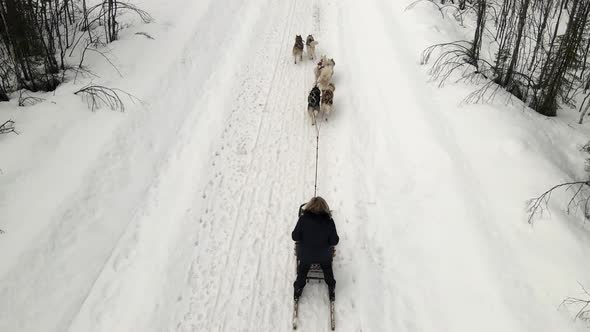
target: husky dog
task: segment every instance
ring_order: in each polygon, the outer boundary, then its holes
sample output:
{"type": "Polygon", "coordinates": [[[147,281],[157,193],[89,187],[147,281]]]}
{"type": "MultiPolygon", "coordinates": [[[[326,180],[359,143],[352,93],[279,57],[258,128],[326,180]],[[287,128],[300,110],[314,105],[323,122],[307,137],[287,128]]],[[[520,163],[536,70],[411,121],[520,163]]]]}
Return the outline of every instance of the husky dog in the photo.
{"type": "Polygon", "coordinates": [[[334,95],[335,87],[333,83],[329,83],[327,87],[327,89],[321,91],[321,96],[320,109],[323,114],[325,116],[326,122],[328,119],[329,114],[333,111],[333,99],[334,95]]]}
{"type": "Polygon", "coordinates": [[[301,62],[303,58],[303,53],[304,47],[303,40],[301,36],[302,35],[296,35],[295,44],[294,44],[292,52],[295,60],[295,64],[297,64],[297,58],[298,56],[301,62]]]}
{"type": "Polygon", "coordinates": [[[315,47],[318,43],[319,42],[315,41],[313,36],[312,35],[308,35],[306,39],[306,43],[307,53],[310,59],[313,60],[315,57],[315,47]]]}
{"type": "Polygon", "coordinates": [[[312,125],[313,125],[317,124],[315,120],[319,114],[320,110],[321,92],[317,85],[310,91],[308,98],[308,113],[312,120],[312,125]]]}
{"type": "Polygon", "coordinates": [[[320,59],[320,61],[319,61],[314,69],[315,78],[317,82],[317,80],[320,74],[321,69],[324,67],[325,60],[327,61],[326,57],[324,54],[320,59]]]}
{"type": "Polygon", "coordinates": [[[333,59],[323,58],[319,67],[317,80],[316,82],[318,86],[321,90],[326,90],[331,82],[333,74],[333,70],[335,63],[333,59]]]}

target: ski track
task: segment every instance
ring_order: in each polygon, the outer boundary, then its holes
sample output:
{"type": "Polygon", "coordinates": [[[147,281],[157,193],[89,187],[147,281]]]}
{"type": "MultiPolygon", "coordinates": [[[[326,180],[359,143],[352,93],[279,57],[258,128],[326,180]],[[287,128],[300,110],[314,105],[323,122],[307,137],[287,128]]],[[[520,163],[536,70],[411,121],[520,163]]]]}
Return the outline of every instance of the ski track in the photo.
{"type": "MultiPolygon", "coordinates": [[[[142,224],[161,223],[167,220],[175,220],[172,225],[161,225],[166,229],[174,227],[197,233],[194,243],[196,252],[187,279],[189,288],[194,290],[196,296],[189,301],[189,310],[183,317],[184,323],[177,323],[178,330],[227,329],[222,326],[201,326],[213,317],[221,324],[229,306],[234,306],[241,322],[249,312],[241,312],[249,298],[243,298],[237,303],[228,301],[233,290],[253,287],[263,258],[258,250],[269,243],[261,240],[260,226],[249,227],[243,220],[258,220],[262,223],[270,223],[276,216],[267,212],[274,203],[270,200],[279,184],[288,191],[301,186],[281,182],[281,176],[286,173],[284,167],[298,164],[287,153],[297,137],[286,137],[287,126],[297,122],[294,110],[302,96],[288,95],[287,73],[295,70],[288,65],[287,52],[278,47],[268,48],[292,31],[281,31],[277,22],[258,19],[254,13],[258,7],[244,7],[246,2],[232,6],[233,12],[243,14],[245,27],[253,23],[254,33],[248,35],[248,45],[234,64],[239,75],[217,89],[231,91],[230,98],[234,98],[218,148],[212,159],[207,162],[212,170],[205,172],[201,169],[202,160],[195,151],[189,151],[198,139],[194,133],[203,131],[202,114],[196,112],[186,120],[180,132],[177,147],[172,149],[169,169],[164,168],[152,188],[152,197],[146,204],[144,215],[140,215],[111,259],[115,272],[121,275],[140,269],[142,262],[132,263],[137,250],[137,238],[142,236],[142,224]],[[278,173],[269,175],[262,172],[270,165],[274,165],[278,173]],[[193,208],[204,205],[202,216],[194,216],[193,208]],[[164,196],[173,191],[178,199],[170,201],[164,196]],[[210,179],[199,179],[201,173],[210,173],[210,179]],[[206,315],[190,308],[207,308],[206,315]],[[243,245],[251,247],[255,252],[242,251],[243,245]],[[210,183],[203,189],[195,189],[200,183],[210,183]],[[175,164],[184,164],[183,170],[178,170],[175,164]],[[283,102],[294,106],[283,109],[283,102]],[[258,258],[258,269],[251,268],[258,258]],[[224,273],[224,271],[238,271],[241,273],[224,273]],[[278,61],[277,65],[267,65],[278,61]]],[[[109,277],[105,276],[106,283],[99,282],[89,297],[93,298],[83,309],[70,329],[76,331],[81,329],[89,311],[102,312],[120,289],[130,288],[140,292],[138,285],[123,285],[108,281],[109,277]]],[[[210,103],[225,95],[211,94],[211,88],[196,98],[194,109],[203,108],[219,111],[219,106],[210,103]]],[[[270,2],[257,4],[274,13],[277,20],[286,15],[279,6],[270,2]]],[[[206,20],[195,27],[195,40],[202,32],[212,29],[206,20]]],[[[225,9],[222,4],[208,8],[208,17],[220,17],[217,12],[225,9]]],[[[197,66],[190,60],[187,67],[181,64],[180,71],[188,69],[187,81],[197,66]]],[[[186,49],[185,58],[190,59],[200,52],[199,47],[186,49]]],[[[166,243],[165,237],[181,239],[173,230],[160,235],[162,243],[166,243]]],[[[212,77],[206,84],[213,85],[225,79],[212,77]]],[[[172,270],[184,270],[181,260],[178,265],[172,266],[172,270]]],[[[237,22],[233,28],[244,32],[237,22]]],[[[163,291],[162,297],[172,296],[163,291]]],[[[219,65],[226,66],[222,58],[219,65]]],[[[274,228],[281,233],[285,230],[274,228]]]]}
{"type": "MultiPolygon", "coordinates": [[[[307,60],[294,66],[291,49],[295,34],[306,36],[306,28],[312,26],[312,1],[290,1],[288,6],[280,6],[280,2],[272,1],[267,8],[269,21],[256,32],[258,53],[240,75],[241,87],[223,136],[220,151],[214,163],[215,176],[205,190],[205,207],[202,219],[204,225],[210,225],[198,234],[198,247],[190,270],[191,294],[176,326],[177,331],[254,331],[260,326],[279,326],[289,324],[282,318],[289,316],[294,261],[289,233],[296,219],[296,202],[304,201],[313,187],[313,173],[307,170],[313,169],[312,129],[306,112],[306,94],[313,83],[313,63],[307,60]]],[[[330,323],[326,316],[325,324],[330,323]]]]}

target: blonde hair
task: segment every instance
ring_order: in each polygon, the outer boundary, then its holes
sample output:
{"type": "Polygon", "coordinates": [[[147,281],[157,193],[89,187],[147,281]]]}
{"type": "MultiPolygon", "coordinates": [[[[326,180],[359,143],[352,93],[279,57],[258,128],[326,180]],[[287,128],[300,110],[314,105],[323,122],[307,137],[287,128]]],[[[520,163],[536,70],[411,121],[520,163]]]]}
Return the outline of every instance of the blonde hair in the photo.
{"type": "Polygon", "coordinates": [[[305,206],[304,210],[305,212],[309,212],[315,214],[326,214],[330,216],[331,216],[331,212],[327,203],[322,197],[316,196],[318,197],[313,197],[305,206]]]}

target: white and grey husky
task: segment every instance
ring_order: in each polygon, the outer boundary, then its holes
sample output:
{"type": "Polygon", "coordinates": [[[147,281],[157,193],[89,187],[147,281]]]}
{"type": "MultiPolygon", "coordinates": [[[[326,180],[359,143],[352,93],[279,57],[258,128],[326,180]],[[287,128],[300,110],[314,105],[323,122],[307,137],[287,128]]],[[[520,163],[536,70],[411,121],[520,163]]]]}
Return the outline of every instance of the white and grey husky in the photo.
{"type": "Polygon", "coordinates": [[[318,86],[321,90],[326,90],[331,82],[332,76],[333,76],[335,63],[333,59],[329,59],[324,55],[320,61],[314,69],[314,71],[316,78],[316,82],[318,86]]]}
{"type": "Polygon", "coordinates": [[[315,56],[315,48],[318,43],[319,42],[315,41],[313,36],[312,35],[308,35],[306,41],[307,54],[311,60],[314,60],[315,56]]]}

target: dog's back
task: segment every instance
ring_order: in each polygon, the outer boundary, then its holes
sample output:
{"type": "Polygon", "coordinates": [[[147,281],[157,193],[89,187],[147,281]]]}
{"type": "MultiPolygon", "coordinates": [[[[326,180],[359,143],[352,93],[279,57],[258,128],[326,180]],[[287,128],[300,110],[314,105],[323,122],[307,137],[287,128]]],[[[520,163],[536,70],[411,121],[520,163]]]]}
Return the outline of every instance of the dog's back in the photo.
{"type": "Polygon", "coordinates": [[[320,60],[314,68],[314,72],[316,80],[317,81],[320,75],[321,70],[324,66],[324,65],[327,61],[326,57],[324,54],[320,59],[320,60]]]}
{"type": "Polygon", "coordinates": [[[333,74],[333,70],[332,66],[325,66],[320,69],[320,71],[319,76],[317,80],[317,84],[322,90],[326,90],[329,89],[329,85],[331,81],[333,74]]]}
{"type": "Polygon", "coordinates": [[[331,79],[333,74],[333,70],[335,63],[333,59],[328,59],[324,54],[320,60],[317,65],[314,69],[315,77],[316,75],[316,80],[320,86],[321,89],[325,89],[331,79]]]}
{"type": "Polygon", "coordinates": [[[319,108],[321,97],[321,93],[320,89],[316,86],[314,86],[314,87],[310,92],[308,98],[308,108],[316,109],[319,108]]]}
{"type": "Polygon", "coordinates": [[[328,89],[329,90],[322,90],[321,93],[321,102],[322,104],[331,105],[333,104],[333,95],[334,97],[333,91],[328,89]]]}
{"type": "Polygon", "coordinates": [[[302,37],[300,35],[296,35],[296,38],[295,43],[293,47],[292,53],[293,53],[295,65],[297,63],[297,59],[298,57],[301,61],[302,59],[304,46],[302,37]]]}
{"type": "Polygon", "coordinates": [[[306,39],[306,46],[309,57],[309,58],[313,60],[315,57],[315,47],[318,43],[319,42],[315,41],[313,36],[312,35],[308,35],[306,39]]]}
{"type": "Polygon", "coordinates": [[[295,43],[293,47],[293,54],[296,55],[303,52],[304,46],[302,37],[299,35],[297,35],[296,38],[295,43]]]}

